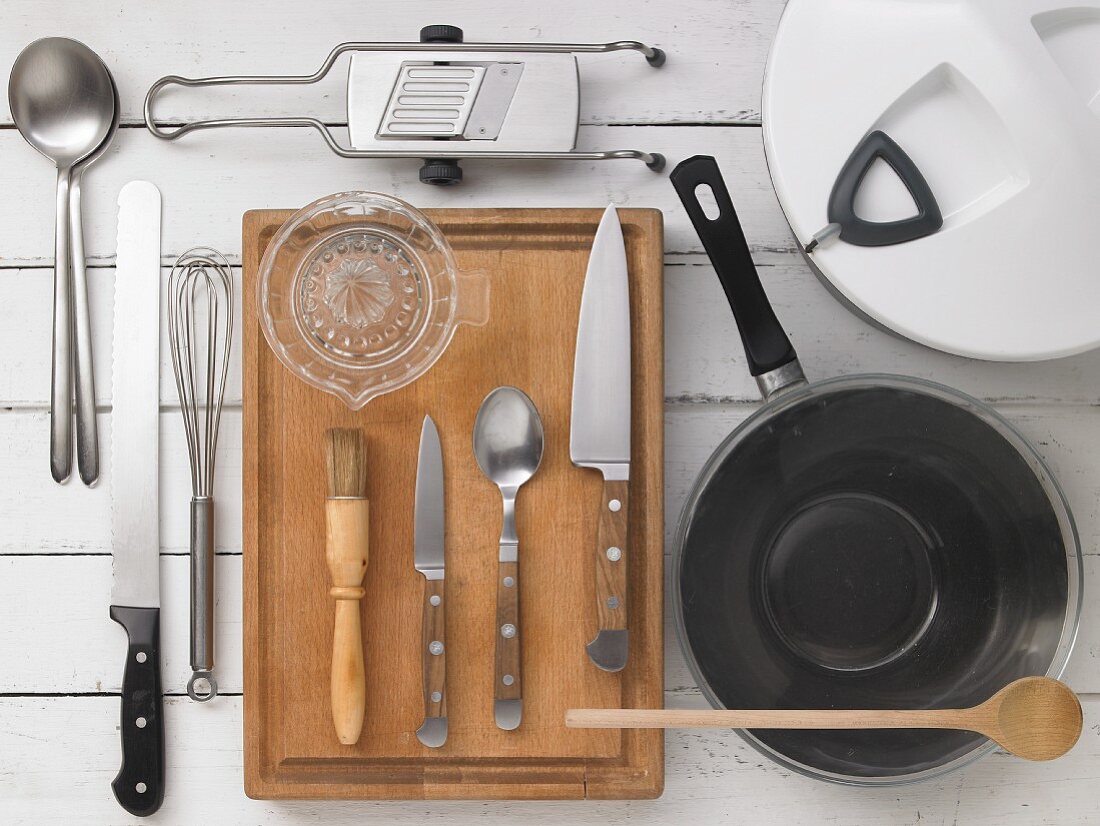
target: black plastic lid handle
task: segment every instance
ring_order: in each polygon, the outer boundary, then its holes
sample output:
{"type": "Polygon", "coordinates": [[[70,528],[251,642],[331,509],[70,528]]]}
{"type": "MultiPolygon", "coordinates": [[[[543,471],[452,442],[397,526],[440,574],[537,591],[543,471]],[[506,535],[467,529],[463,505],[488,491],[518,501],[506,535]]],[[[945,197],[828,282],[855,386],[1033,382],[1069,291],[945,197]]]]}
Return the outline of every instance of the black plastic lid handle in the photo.
{"type": "Polygon", "coordinates": [[[762,286],[741,226],[716,161],[712,156],[695,156],[680,163],[670,174],[670,178],[699,236],[720,280],[738,326],[751,374],[757,377],[798,361],[797,355],[786,334],[776,317],[762,286]],[[702,185],[708,186],[713,193],[720,213],[714,218],[709,219],[695,192],[702,185]]]}
{"type": "Polygon", "coordinates": [[[829,223],[840,226],[840,239],[856,246],[888,246],[919,239],[938,231],[943,223],[941,211],[928,183],[909,155],[891,138],[880,129],[869,133],[854,150],[843,166],[830,193],[827,210],[829,223]],[[869,169],[878,158],[887,163],[906,187],[917,208],[916,215],[901,220],[877,222],[868,221],[858,217],[855,212],[855,197],[869,169]]]}

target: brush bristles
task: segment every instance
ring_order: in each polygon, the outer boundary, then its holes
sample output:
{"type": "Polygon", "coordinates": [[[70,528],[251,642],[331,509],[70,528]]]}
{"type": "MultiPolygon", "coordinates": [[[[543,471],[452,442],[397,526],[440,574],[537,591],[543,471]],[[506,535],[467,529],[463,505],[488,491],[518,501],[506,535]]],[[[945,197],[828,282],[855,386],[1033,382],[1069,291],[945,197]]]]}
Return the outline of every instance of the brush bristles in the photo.
{"type": "Polygon", "coordinates": [[[362,431],[358,429],[333,428],[326,431],[325,440],[326,463],[328,482],[328,495],[332,497],[366,497],[366,452],[365,441],[362,431]]]}

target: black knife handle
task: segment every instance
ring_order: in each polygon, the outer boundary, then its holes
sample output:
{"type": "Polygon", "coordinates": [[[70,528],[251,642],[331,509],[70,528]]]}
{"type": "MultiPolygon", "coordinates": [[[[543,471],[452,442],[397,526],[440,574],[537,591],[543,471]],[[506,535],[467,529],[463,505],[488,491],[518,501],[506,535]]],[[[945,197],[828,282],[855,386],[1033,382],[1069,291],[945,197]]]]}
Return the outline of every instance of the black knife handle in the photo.
{"type": "Polygon", "coordinates": [[[165,762],[159,644],[159,608],[140,608],[111,606],[109,615],[127,631],[129,641],[122,685],[121,706],[121,721],[122,765],[112,784],[112,790],[120,805],[131,814],[144,817],[155,813],[163,802],[165,779],[165,762]]]}

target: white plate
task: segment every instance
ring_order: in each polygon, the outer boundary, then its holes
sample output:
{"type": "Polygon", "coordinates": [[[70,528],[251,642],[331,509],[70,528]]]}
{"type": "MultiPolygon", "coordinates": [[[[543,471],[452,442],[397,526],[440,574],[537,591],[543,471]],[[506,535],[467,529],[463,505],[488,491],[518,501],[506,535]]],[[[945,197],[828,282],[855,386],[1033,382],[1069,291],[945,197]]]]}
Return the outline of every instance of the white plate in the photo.
{"type": "MultiPolygon", "coordinates": [[[[981,359],[1021,361],[1062,357],[1100,345],[1100,256],[1096,253],[1100,206],[1100,0],[1079,0],[1074,5],[1034,0],[789,0],[770,54],[763,89],[764,143],[774,186],[795,236],[802,245],[825,226],[828,195],[846,159],[868,132],[880,128],[898,142],[923,173],[943,212],[944,226],[934,235],[892,246],[863,248],[834,238],[818,247],[808,258],[829,286],[861,313],[904,336],[940,350],[981,359]]],[[[856,198],[857,213],[867,220],[894,220],[916,211],[904,187],[885,164],[876,161],[856,198]]]]}

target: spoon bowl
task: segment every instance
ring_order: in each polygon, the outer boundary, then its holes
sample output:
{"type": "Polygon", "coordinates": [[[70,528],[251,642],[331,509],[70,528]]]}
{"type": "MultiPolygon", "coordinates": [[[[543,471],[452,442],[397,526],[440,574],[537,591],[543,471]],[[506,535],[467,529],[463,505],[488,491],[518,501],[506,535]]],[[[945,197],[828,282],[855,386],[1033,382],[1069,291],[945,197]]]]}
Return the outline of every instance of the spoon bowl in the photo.
{"type": "Polygon", "coordinates": [[[484,475],[502,489],[517,489],[534,475],[541,462],[544,440],[543,426],[536,408],[525,394],[513,387],[500,387],[490,393],[479,408],[474,427],[474,453],[479,466],[484,475]]]}
{"type": "Polygon", "coordinates": [[[991,724],[982,732],[1013,754],[1030,760],[1045,761],[1060,757],[1071,749],[1080,737],[1083,725],[1083,711],[1077,695],[1067,686],[1059,681],[1042,677],[1030,677],[1017,680],[999,691],[982,705],[991,714],[991,724]]]}
{"type": "Polygon", "coordinates": [[[60,168],[69,168],[98,149],[107,136],[116,110],[114,84],[105,66],[97,55],[84,44],[67,38],[51,37],[34,41],[19,54],[11,70],[8,91],[9,106],[17,128],[28,143],[60,168]]]}

